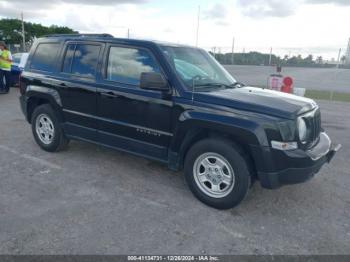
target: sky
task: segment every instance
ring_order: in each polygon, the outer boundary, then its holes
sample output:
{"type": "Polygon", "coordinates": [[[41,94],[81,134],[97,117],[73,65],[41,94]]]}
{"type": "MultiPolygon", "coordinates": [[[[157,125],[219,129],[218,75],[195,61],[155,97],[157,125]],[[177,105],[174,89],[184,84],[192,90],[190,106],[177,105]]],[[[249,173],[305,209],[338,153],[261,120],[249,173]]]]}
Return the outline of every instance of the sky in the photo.
{"type": "Polygon", "coordinates": [[[337,58],[340,47],[343,55],[346,51],[347,43],[350,37],[350,0],[182,0],[57,0],[0,0],[0,18],[19,18],[22,10],[26,21],[48,25],[54,25],[67,26],[84,33],[110,33],[117,37],[126,37],[129,28],[131,38],[151,39],[192,45],[196,45],[198,9],[200,5],[198,46],[212,51],[214,46],[217,52],[230,52],[234,38],[234,52],[258,51],[269,54],[271,48],[275,54],[282,56],[287,55],[307,55],[322,56],[326,59],[337,58]]]}

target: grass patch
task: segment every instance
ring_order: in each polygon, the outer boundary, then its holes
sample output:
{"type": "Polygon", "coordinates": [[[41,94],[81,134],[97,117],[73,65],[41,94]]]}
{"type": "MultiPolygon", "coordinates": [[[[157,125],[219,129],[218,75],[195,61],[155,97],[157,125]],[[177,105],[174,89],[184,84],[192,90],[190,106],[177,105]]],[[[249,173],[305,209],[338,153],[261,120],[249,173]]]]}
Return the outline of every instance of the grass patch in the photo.
{"type": "Polygon", "coordinates": [[[350,102],[350,93],[333,92],[329,91],[311,90],[306,90],[305,97],[322,100],[338,101],[345,102],[350,102]]]}

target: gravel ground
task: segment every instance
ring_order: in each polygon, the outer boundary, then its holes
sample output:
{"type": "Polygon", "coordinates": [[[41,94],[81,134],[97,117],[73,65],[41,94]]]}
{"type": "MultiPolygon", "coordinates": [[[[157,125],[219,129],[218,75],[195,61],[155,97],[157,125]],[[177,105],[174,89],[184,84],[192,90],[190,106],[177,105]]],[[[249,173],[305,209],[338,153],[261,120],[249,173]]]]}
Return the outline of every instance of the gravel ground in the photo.
{"type": "MultiPolygon", "coordinates": [[[[288,67],[284,67],[282,73],[284,75],[293,77],[294,81],[294,86],[300,88],[304,88],[312,90],[333,91],[348,93],[350,93],[350,69],[322,68],[308,68],[288,67]]],[[[224,67],[238,80],[246,84],[256,86],[267,86],[267,80],[270,74],[276,72],[276,68],[267,66],[250,66],[228,65],[224,67]]]]}
{"type": "Polygon", "coordinates": [[[30,127],[25,121],[19,107],[17,90],[12,89],[11,95],[0,95],[0,254],[225,254],[350,254],[350,177],[349,173],[350,141],[350,104],[321,102],[324,126],[334,141],[342,143],[343,147],[330,165],[325,166],[315,178],[304,184],[285,187],[273,191],[262,189],[257,182],[243,203],[233,210],[220,211],[207,207],[195,199],[186,187],[182,174],[169,171],[161,164],[81,142],[72,142],[67,151],[53,154],[42,151],[33,140],[30,127]]]}

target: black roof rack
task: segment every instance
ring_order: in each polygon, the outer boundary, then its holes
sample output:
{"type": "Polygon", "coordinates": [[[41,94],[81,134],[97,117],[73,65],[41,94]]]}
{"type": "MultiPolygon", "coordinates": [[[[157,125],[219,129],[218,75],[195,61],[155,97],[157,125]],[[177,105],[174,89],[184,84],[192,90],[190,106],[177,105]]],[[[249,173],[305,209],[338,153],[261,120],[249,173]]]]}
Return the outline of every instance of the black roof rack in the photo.
{"type": "Polygon", "coordinates": [[[113,37],[113,35],[105,33],[101,34],[53,34],[42,36],[45,37],[113,37]]]}

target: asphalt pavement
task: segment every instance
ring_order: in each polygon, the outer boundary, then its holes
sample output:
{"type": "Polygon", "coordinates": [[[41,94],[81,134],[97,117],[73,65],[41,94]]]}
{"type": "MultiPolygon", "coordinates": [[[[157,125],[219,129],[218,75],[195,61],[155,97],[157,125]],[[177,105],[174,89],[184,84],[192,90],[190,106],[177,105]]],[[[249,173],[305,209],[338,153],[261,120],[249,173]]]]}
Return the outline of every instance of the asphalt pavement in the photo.
{"type": "Polygon", "coordinates": [[[169,171],[164,165],[116,151],[81,142],[71,142],[68,150],[58,153],[46,153],[35,144],[31,131],[20,110],[17,89],[12,89],[10,95],[0,95],[0,254],[350,254],[350,173],[349,169],[350,149],[350,103],[328,102],[319,102],[322,110],[324,127],[334,141],[342,143],[343,147],[330,165],[326,165],[316,177],[307,183],[285,187],[273,191],[262,189],[258,183],[254,185],[244,202],[237,208],[225,211],[219,211],[206,206],[194,198],[185,184],[183,174],[169,171]]]}

